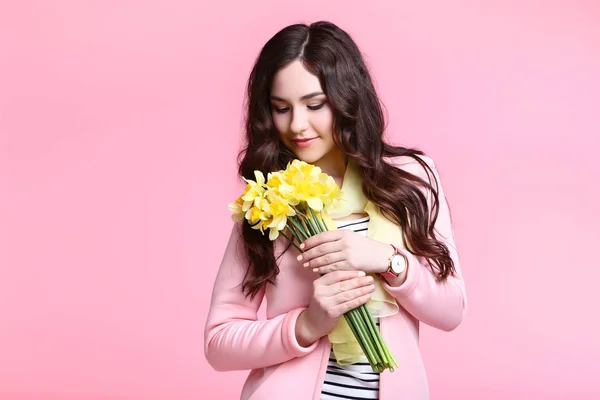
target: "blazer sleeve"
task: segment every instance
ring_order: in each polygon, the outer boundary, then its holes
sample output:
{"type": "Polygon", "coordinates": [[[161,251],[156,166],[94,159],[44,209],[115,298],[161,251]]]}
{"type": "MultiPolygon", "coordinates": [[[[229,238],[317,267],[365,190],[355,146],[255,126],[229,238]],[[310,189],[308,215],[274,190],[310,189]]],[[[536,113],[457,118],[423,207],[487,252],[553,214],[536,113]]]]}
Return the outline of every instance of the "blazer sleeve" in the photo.
{"type": "MultiPolygon", "coordinates": [[[[383,279],[383,286],[390,294],[396,298],[400,305],[418,320],[433,327],[446,331],[454,330],[462,321],[467,307],[467,297],[458,254],[454,236],[449,207],[442,186],[439,175],[432,159],[425,156],[420,157],[431,167],[435,181],[431,180],[433,187],[437,185],[439,205],[439,212],[435,227],[438,238],[447,246],[456,270],[456,275],[451,275],[443,282],[437,282],[427,262],[424,258],[416,256],[409,251],[404,251],[409,261],[406,281],[398,287],[391,286],[383,279]]],[[[423,166],[413,159],[411,162],[394,165],[422,178],[427,182],[430,180],[423,166]]],[[[429,190],[425,195],[428,200],[430,211],[433,201],[432,195],[429,190]]]]}
{"type": "Polygon", "coordinates": [[[296,320],[304,308],[298,308],[266,320],[258,320],[257,313],[265,292],[265,285],[252,300],[242,293],[241,286],[247,266],[247,262],[243,251],[240,224],[236,223],[233,228],[216,277],[205,327],[204,344],[205,358],[214,369],[220,371],[243,370],[261,368],[281,363],[310,353],[317,347],[318,341],[307,347],[300,346],[295,335],[296,320]]]}

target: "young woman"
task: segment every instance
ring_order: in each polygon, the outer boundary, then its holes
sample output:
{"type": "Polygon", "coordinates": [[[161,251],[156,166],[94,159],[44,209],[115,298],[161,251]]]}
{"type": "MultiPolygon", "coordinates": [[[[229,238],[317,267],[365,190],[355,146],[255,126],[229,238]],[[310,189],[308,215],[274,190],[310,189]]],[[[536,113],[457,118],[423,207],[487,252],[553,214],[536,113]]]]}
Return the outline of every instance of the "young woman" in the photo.
{"type": "Polygon", "coordinates": [[[298,24],[285,27],[267,42],[256,61],[248,82],[246,142],[239,169],[243,177],[254,179],[254,171],[270,172],[284,169],[291,160],[298,159],[317,166],[334,178],[344,194],[352,196],[352,207],[333,217],[339,230],[322,233],[304,241],[302,254],[281,237],[273,242],[246,222],[234,225],[214,286],[205,333],[205,354],[212,367],[218,371],[251,370],[241,393],[241,399],[284,399],[288,400],[333,399],[429,399],[428,383],[418,344],[420,322],[448,332],[461,324],[466,308],[465,286],[461,275],[448,206],[432,159],[420,151],[391,145],[383,142],[384,120],[381,106],[367,68],[355,43],[347,33],[330,22],[318,22],[309,26],[298,24]],[[371,300],[379,286],[395,308],[393,312],[377,318],[380,332],[400,366],[393,372],[374,373],[366,362],[338,365],[328,336],[344,313],[371,300]],[[266,320],[258,320],[256,312],[266,298],[266,320]]]}

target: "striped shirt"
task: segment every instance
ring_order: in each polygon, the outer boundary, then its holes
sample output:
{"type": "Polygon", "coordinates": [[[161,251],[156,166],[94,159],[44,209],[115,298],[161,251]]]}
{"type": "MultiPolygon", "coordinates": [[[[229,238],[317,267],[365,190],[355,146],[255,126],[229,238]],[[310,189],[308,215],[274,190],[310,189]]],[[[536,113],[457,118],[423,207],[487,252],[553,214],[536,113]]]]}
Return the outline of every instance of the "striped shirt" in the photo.
{"type": "MultiPolygon", "coordinates": [[[[332,349],[331,351],[321,394],[320,400],[349,399],[379,399],[379,373],[374,372],[368,362],[364,362],[342,366],[337,363],[332,349]]],[[[363,235],[366,236],[367,230],[368,217],[364,217],[356,220],[340,221],[336,221],[337,229],[350,229],[363,235]]],[[[376,321],[378,327],[380,322],[376,321]]]]}

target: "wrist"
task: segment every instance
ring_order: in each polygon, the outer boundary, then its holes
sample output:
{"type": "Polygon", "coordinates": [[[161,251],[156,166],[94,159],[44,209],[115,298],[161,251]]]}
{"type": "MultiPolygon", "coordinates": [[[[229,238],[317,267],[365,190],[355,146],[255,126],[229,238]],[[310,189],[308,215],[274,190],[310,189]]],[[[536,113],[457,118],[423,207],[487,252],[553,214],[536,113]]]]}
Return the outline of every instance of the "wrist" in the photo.
{"type": "Polygon", "coordinates": [[[383,249],[381,252],[383,259],[379,264],[379,268],[376,272],[380,274],[384,274],[385,273],[389,270],[390,264],[390,260],[394,253],[395,253],[395,249],[393,247],[386,243],[382,243],[383,247],[383,249]]]}
{"type": "Polygon", "coordinates": [[[398,287],[402,285],[406,280],[408,276],[408,268],[403,272],[398,275],[399,276],[394,276],[390,274],[381,274],[389,285],[393,287],[398,287]]]}
{"type": "Polygon", "coordinates": [[[320,337],[314,333],[314,331],[311,327],[307,317],[307,310],[305,310],[300,313],[296,322],[295,329],[296,340],[301,347],[308,347],[318,340],[320,337]]]}

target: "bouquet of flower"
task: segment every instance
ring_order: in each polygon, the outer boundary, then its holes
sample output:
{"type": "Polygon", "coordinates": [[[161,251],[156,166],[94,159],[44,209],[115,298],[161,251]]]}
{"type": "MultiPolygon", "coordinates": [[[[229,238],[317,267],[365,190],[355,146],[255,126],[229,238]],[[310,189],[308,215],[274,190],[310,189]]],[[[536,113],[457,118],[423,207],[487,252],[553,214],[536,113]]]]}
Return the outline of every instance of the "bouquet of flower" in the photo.
{"type": "MultiPolygon", "coordinates": [[[[275,240],[281,234],[301,252],[299,244],[310,237],[328,230],[325,221],[327,209],[335,205],[341,198],[342,193],[335,181],[318,167],[295,159],[284,170],[268,174],[266,182],[263,172],[255,171],[255,180],[245,179],[247,185],[242,195],[228,207],[233,212],[232,219],[237,222],[245,220],[255,229],[260,230],[263,234],[268,230],[269,240],[275,240]],[[288,235],[283,232],[287,229],[288,235]]],[[[365,304],[343,315],[372,368],[376,372],[383,372],[386,368],[393,372],[394,366],[398,366],[382,337],[370,312],[365,304]]]]}

